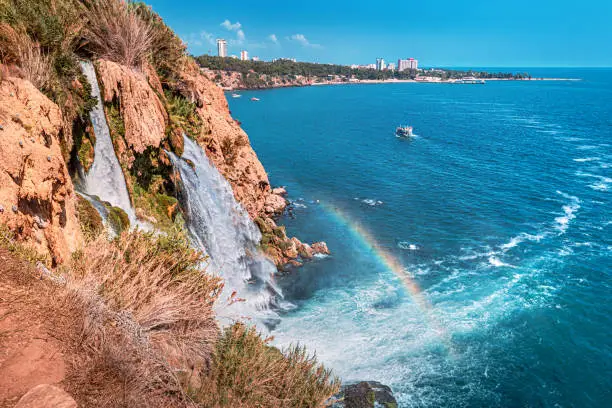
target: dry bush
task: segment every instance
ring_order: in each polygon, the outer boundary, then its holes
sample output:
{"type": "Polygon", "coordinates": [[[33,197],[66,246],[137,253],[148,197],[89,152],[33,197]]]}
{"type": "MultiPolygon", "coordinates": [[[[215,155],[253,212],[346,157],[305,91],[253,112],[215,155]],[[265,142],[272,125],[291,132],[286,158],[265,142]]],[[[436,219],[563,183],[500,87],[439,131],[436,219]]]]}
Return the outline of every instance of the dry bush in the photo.
{"type": "Polygon", "coordinates": [[[151,52],[153,41],[153,28],[150,22],[146,21],[132,8],[123,0],[90,0],[85,2],[88,12],[89,21],[84,31],[84,38],[89,42],[88,48],[98,56],[130,67],[141,67],[151,52]]]}
{"type": "Polygon", "coordinates": [[[68,382],[72,390],[86,406],[167,406],[167,399],[177,398],[187,404],[183,392],[183,378],[188,378],[193,371],[204,370],[208,364],[218,336],[218,329],[212,306],[222,288],[221,280],[204,273],[199,267],[202,255],[190,248],[184,236],[155,236],[139,232],[123,233],[113,243],[101,238],[93,242],[74,259],[71,266],[74,279],[70,281],[63,309],[72,313],[80,334],[74,345],[74,359],[68,382]]]}
{"type": "Polygon", "coordinates": [[[24,31],[14,28],[6,23],[0,23],[0,59],[6,63],[11,63],[20,67],[20,71],[23,77],[33,83],[38,89],[49,89],[52,80],[53,69],[50,57],[42,52],[40,45],[32,40],[24,31]]]}
{"type": "Polygon", "coordinates": [[[318,363],[314,356],[309,356],[303,347],[292,347],[284,353],[268,345],[255,330],[237,322],[232,326],[225,329],[217,345],[211,369],[203,374],[204,380],[200,388],[191,392],[195,400],[207,407],[284,407],[321,407],[334,394],[338,392],[340,383],[337,378],[331,376],[331,372],[318,363]]]}

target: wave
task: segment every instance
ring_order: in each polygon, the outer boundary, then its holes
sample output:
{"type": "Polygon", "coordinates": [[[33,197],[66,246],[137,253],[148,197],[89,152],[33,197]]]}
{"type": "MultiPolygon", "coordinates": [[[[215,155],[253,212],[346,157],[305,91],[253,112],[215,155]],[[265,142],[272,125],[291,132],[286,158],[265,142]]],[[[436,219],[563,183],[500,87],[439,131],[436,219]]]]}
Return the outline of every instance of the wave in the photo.
{"type": "Polygon", "coordinates": [[[537,234],[535,235],[526,233],[522,233],[510,239],[510,241],[504,244],[500,245],[500,248],[505,252],[510,249],[515,247],[521,243],[527,241],[533,241],[538,242],[545,238],[545,234],[537,234]]]}
{"type": "Polygon", "coordinates": [[[515,266],[505,263],[498,258],[494,256],[490,256],[488,260],[489,264],[495,267],[507,267],[516,268],[515,266]]]}
{"type": "Polygon", "coordinates": [[[397,244],[397,245],[400,249],[409,250],[418,250],[418,249],[417,245],[410,243],[406,241],[402,241],[397,244]]]}
{"type": "Polygon", "coordinates": [[[578,162],[585,162],[598,161],[601,159],[598,157],[588,157],[584,158],[574,158],[573,161],[578,162]]]}
{"type": "Polygon", "coordinates": [[[354,200],[359,201],[360,201],[363,203],[373,207],[381,205],[385,203],[383,201],[369,198],[362,199],[358,197],[355,197],[354,200]]]}

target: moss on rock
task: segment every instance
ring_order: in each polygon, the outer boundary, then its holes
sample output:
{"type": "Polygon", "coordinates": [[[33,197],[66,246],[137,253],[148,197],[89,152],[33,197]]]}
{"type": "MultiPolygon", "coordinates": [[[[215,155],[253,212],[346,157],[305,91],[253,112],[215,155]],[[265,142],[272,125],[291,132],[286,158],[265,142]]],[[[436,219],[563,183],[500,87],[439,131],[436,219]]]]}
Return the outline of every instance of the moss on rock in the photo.
{"type": "Polygon", "coordinates": [[[92,240],[105,230],[102,218],[98,212],[90,202],[86,198],[79,197],[76,205],[77,215],[83,234],[87,240],[92,240]]]}
{"type": "Polygon", "coordinates": [[[112,207],[108,208],[109,212],[108,217],[108,221],[111,226],[117,234],[119,234],[126,230],[130,229],[130,221],[128,216],[126,212],[120,208],[111,206],[112,207]]]}

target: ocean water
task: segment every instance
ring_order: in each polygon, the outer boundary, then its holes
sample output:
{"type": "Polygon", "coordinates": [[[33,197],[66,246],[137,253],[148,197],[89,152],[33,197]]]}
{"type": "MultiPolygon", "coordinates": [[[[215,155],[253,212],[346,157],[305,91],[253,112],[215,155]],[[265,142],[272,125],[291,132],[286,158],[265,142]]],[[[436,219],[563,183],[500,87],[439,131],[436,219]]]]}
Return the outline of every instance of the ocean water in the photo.
{"type": "Polygon", "coordinates": [[[241,120],[274,185],[287,185],[293,212],[282,219],[289,233],[308,241],[326,240],[333,254],[276,279],[287,305],[279,324],[271,328],[277,345],[305,344],[344,380],[378,380],[391,386],[402,407],[610,407],[612,387],[612,70],[530,70],[534,75],[582,77],[576,82],[490,82],[485,85],[401,84],[331,86],[243,92],[244,98],[229,100],[234,117],[241,120]],[[393,128],[401,124],[412,124],[417,137],[412,140],[396,139],[393,128]]]}

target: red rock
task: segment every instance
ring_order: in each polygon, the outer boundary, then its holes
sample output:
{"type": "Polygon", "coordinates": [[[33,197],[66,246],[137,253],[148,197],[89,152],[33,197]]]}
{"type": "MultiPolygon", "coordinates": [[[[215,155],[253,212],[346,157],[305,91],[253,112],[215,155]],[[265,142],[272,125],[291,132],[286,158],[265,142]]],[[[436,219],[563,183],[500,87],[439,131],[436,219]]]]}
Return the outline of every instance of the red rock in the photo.
{"type": "Polygon", "coordinates": [[[18,402],[15,408],[77,408],[77,403],[71,396],[61,389],[55,386],[47,384],[41,384],[30,389],[18,402]]]}
{"type": "Polygon", "coordinates": [[[322,241],[321,242],[313,243],[311,246],[315,254],[322,254],[329,255],[330,253],[326,243],[322,241]]]}
{"type": "Polygon", "coordinates": [[[0,84],[0,118],[14,118],[5,122],[0,145],[0,205],[4,208],[13,208],[17,211],[4,211],[0,216],[0,221],[13,231],[18,232],[17,238],[28,243],[41,253],[48,253],[58,263],[68,260],[72,251],[76,250],[83,242],[80,227],[76,217],[76,194],[65,163],[61,158],[60,136],[62,128],[62,119],[59,107],[51,101],[28,81],[13,77],[7,77],[0,84]]]}

